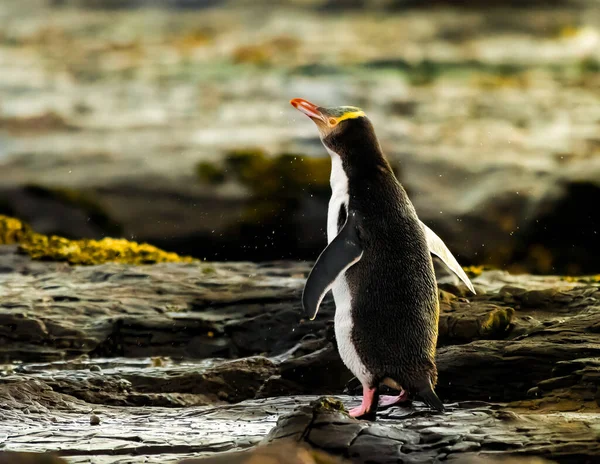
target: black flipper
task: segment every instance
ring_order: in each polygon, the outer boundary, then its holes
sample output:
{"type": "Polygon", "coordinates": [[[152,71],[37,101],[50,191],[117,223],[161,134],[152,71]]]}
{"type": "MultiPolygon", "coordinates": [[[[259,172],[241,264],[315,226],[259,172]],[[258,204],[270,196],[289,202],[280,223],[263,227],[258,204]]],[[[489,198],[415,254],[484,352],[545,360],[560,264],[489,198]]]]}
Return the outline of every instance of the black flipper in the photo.
{"type": "Polygon", "coordinates": [[[445,409],[443,404],[439,398],[430,384],[428,383],[427,387],[420,390],[418,394],[427,406],[438,411],[444,411],[445,409]]]}
{"type": "Polygon", "coordinates": [[[361,259],[363,251],[358,238],[356,212],[350,212],[344,226],[332,242],[326,247],[317,260],[306,282],[302,298],[304,310],[311,320],[315,318],[322,300],[326,294],[331,288],[336,278],[361,259]]]}

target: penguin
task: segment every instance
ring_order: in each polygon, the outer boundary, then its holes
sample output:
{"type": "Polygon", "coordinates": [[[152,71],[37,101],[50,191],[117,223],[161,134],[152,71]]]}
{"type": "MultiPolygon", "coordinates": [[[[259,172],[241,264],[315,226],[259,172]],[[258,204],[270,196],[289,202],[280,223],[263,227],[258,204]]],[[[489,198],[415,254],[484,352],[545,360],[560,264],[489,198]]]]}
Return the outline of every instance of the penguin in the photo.
{"type": "Polygon", "coordinates": [[[444,406],[434,391],[437,380],[435,359],[439,314],[438,292],[431,254],[437,255],[475,294],[474,288],[463,270],[441,239],[420,220],[406,192],[395,176],[380,146],[372,124],[362,109],[353,106],[321,107],[299,98],[290,101],[291,105],[309,117],[316,125],[322,142],[332,161],[330,182],[332,191],[328,209],[327,228],[328,245],[319,256],[307,279],[302,296],[303,307],[311,321],[315,318],[325,294],[332,289],[335,304],[334,329],[340,356],[343,362],[362,384],[363,396],[361,405],[348,412],[352,417],[375,420],[378,406],[386,407],[400,403],[415,395],[433,410],[444,411],[444,406]],[[386,385],[401,392],[396,396],[379,396],[380,385],[386,385]]]}

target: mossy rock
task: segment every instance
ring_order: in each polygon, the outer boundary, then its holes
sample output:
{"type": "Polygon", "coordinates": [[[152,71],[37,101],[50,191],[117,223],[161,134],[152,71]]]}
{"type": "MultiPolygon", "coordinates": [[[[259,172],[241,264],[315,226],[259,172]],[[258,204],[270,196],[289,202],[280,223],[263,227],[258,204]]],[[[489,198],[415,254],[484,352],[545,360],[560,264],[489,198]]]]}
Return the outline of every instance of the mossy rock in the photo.
{"type": "Polygon", "coordinates": [[[324,411],[331,412],[333,411],[344,412],[345,408],[342,402],[334,398],[328,397],[321,397],[311,403],[311,407],[316,411],[324,411]]]}
{"type": "Polygon", "coordinates": [[[211,184],[218,184],[223,183],[226,177],[225,171],[220,167],[213,164],[209,162],[199,162],[196,168],[196,174],[199,179],[203,182],[211,184]]]}
{"type": "Polygon", "coordinates": [[[213,184],[223,182],[228,179],[235,179],[250,190],[255,196],[264,197],[275,194],[283,194],[292,198],[304,192],[316,193],[326,192],[329,186],[330,162],[329,157],[315,158],[293,153],[283,153],[270,158],[262,149],[249,148],[229,152],[225,154],[224,161],[222,166],[205,162],[199,163],[196,168],[197,175],[201,181],[213,184]]]}
{"type": "Polygon", "coordinates": [[[60,261],[66,261],[72,264],[91,265],[113,262],[127,264],[150,264],[162,262],[193,262],[194,258],[179,255],[161,250],[151,245],[143,243],[141,244],[123,239],[105,238],[101,240],[84,239],[80,240],[72,240],[57,236],[48,236],[34,232],[28,225],[17,219],[0,215],[0,244],[9,244],[18,243],[20,251],[28,254],[34,259],[60,261]]]}
{"type": "Polygon", "coordinates": [[[510,328],[515,312],[514,308],[496,308],[489,313],[488,317],[481,322],[480,331],[480,336],[493,337],[501,338],[510,328]]]}

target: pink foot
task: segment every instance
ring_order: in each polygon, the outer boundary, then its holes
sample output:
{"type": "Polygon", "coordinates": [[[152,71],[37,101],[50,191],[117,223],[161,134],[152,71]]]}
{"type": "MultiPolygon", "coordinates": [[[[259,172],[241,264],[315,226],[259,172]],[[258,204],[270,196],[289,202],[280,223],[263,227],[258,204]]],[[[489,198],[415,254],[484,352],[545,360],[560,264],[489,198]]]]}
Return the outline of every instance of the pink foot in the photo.
{"type": "Polygon", "coordinates": [[[408,400],[408,393],[404,390],[402,390],[399,395],[395,396],[387,395],[383,395],[380,397],[379,406],[382,407],[389,407],[399,403],[404,402],[408,400]]]}
{"type": "Polygon", "coordinates": [[[375,398],[377,393],[377,388],[370,388],[363,385],[363,397],[361,405],[349,411],[349,415],[352,417],[358,418],[372,413],[374,409],[375,398]]]}

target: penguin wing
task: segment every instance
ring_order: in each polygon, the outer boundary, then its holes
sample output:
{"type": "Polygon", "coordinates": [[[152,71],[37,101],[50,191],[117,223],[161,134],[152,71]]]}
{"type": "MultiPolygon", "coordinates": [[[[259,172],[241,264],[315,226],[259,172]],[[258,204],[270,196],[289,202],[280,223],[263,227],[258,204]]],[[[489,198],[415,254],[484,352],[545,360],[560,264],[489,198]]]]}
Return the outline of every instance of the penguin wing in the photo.
{"type": "Polygon", "coordinates": [[[421,222],[426,238],[430,252],[440,258],[448,268],[460,278],[473,294],[477,294],[476,293],[472,284],[460,265],[442,240],[429,228],[422,222],[421,222]]]}
{"type": "Polygon", "coordinates": [[[359,241],[356,220],[356,212],[351,212],[348,216],[345,224],[337,236],[325,249],[318,258],[308,277],[303,293],[302,300],[304,310],[311,320],[315,319],[323,298],[333,285],[337,277],[359,261],[364,253],[359,241]]]}

